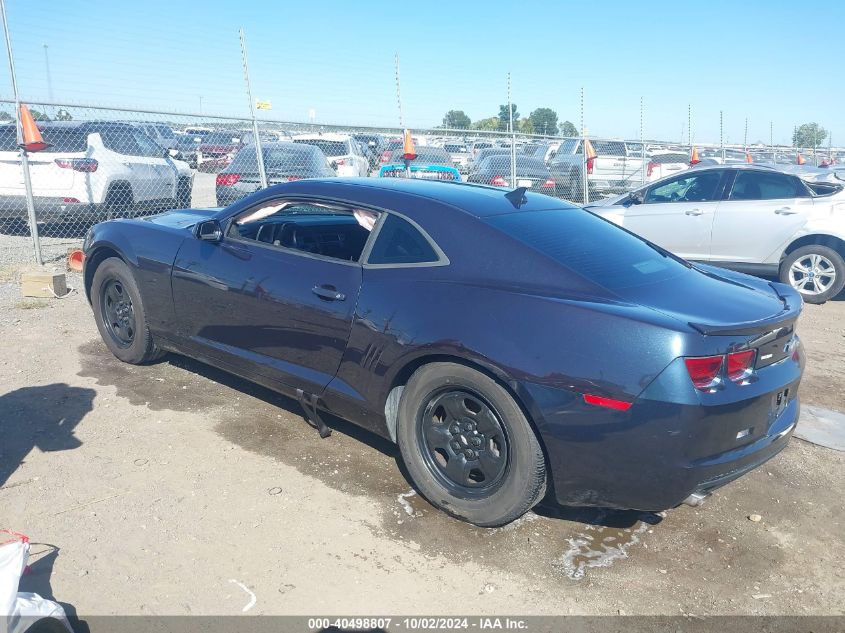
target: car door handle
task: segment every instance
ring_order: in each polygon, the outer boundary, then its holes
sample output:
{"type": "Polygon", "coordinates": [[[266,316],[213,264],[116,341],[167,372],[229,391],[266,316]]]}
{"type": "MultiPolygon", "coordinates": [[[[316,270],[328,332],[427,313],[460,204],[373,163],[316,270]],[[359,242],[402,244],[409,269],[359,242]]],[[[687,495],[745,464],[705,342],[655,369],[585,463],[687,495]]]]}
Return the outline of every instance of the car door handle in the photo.
{"type": "Polygon", "coordinates": [[[790,207],[781,207],[783,208],[779,208],[774,211],[775,214],[784,215],[791,215],[797,213],[797,211],[793,211],[790,207]]]}
{"type": "Polygon", "coordinates": [[[691,216],[699,216],[703,214],[704,212],[697,208],[693,208],[695,209],[690,209],[686,211],[685,212],[686,215],[691,216]]]}
{"type": "Polygon", "coordinates": [[[325,286],[314,286],[311,291],[319,297],[331,301],[344,301],[346,297],[344,294],[339,292],[333,288],[325,286]]]}

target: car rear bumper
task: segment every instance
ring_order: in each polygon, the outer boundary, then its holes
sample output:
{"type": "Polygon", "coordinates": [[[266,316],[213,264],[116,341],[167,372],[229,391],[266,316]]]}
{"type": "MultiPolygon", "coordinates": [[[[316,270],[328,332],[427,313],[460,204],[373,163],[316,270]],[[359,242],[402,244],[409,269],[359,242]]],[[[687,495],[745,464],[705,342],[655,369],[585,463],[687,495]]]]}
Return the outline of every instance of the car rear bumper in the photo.
{"type": "MultiPolygon", "coordinates": [[[[88,217],[96,219],[100,206],[92,203],[67,203],[63,197],[34,196],[34,204],[37,222],[58,222],[82,220],[88,217]]],[[[25,196],[5,195],[0,195],[0,221],[14,221],[21,220],[26,221],[28,217],[27,205],[25,196]]]]}
{"type": "Polygon", "coordinates": [[[693,493],[705,495],[745,474],[769,460],[785,448],[798,421],[800,406],[797,394],[803,363],[803,354],[798,361],[791,358],[760,371],[759,381],[747,386],[731,385],[719,394],[698,399],[698,394],[680,398],[670,394],[681,373],[672,365],[647,388],[626,412],[586,404],[579,394],[534,384],[525,385],[529,407],[548,455],[555,499],[561,504],[658,511],[678,506],[693,493]]]}

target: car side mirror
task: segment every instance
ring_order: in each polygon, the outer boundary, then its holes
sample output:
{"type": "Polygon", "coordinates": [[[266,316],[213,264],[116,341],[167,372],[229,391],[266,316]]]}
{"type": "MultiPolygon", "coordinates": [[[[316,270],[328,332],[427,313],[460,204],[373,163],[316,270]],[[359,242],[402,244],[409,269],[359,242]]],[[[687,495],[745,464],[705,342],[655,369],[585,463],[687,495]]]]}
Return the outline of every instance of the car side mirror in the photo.
{"type": "Polygon", "coordinates": [[[638,205],[644,203],[644,196],[642,192],[634,191],[636,192],[631,192],[626,200],[625,206],[638,205]]]}
{"type": "Polygon", "coordinates": [[[196,231],[197,238],[203,241],[216,242],[220,242],[223,237],[223,231],[220,223],[216,220],[207,220],[198,224],[196,231]]]}

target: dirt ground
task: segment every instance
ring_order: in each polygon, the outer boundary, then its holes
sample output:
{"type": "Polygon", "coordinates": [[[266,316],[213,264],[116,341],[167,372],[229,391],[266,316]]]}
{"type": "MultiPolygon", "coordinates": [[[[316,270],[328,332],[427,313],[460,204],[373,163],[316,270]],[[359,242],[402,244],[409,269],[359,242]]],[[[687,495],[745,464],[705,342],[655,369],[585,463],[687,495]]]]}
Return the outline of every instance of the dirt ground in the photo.
{"type": "MultiPolygon", "coordinates": [[[[185,358],[172,356],[153,366],[135,367],[115,361],[100,341],[88,305],[79,292],[60,300],[20,300],[14,270],[0,272],[0,525],[29,534],[33,543],[33,573],[24,578],[23,588],[53,597],[79,614],[239,614],[256,598],[249,614],[805,614],[845,614],[845,511],[842,500],[845,454],[793,439],[787,450],[761,468],[718,492],[701,509],[681,508],[659,515],[541,507],[516,523],[496,530],[479,529],[446,517],[413,493],[394,446],[340,421],[332,421],[336,433],[324,441],[304,423],[294,402],[185,358]]],[[[845,412],[845,300],[807,307],[798,327],[810,356],[801,393],[804,402],[845,412]]]]}

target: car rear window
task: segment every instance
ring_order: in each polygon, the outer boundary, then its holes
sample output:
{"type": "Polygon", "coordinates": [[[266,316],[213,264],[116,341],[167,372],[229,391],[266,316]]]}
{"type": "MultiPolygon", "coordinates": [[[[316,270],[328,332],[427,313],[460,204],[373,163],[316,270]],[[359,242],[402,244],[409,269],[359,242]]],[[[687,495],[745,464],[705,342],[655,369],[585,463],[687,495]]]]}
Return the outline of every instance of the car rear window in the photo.
{"type": "Polygon", "coordinates": [[[454,144],[448,144],[444,146],[445,151],[452,153],[465,153],[468,151],[466,145],[454,144]]]}
{"type": "Polygon", "coordinates": [[[350,153],[348,143],[344,141],[337,141],[318,139],[294,139],[294,143],[312,145],[317,147],[328,157],[342,156],[350,153]]]}
{"type": "MultiPolygon", "coordinates": [[[[70,128],[42,127],[40,130],[44,141],[50,145],[44,152],[85,152],[87,148],[87,134],[76,129],[70,128]]],[[[15,125],[8,125],[0,128],[0,151],[18,151],[18,146],[15,125]]]]}
{"type": "MultiPolygon", "coordinates": [[[[262,153],[264,161],[265,169],[272,171],[282,171],[300,173],[316,173],[324,167],[326,159],[317,148],[309,146],[296,146],[290,143],[288,146],[276,147],[262,146],[262,153]]],[[[239,171],[255,173],[258,171],[256,154],[254,146],[247,146],[236,154],[228,170],[236,173],[239,171]]]]}
{"type": "Polygon", "coordinates": [[[658,154],[650,157],[650,162],[658,164],[674,164],[679,163],[684,164],[689,162],[689,157],[685,154],[670,154],[658,154]]]}
{"type": "Polygon", "coordinates": [[[687,270],[684,264],[615,225],[579,208],[567,208],[538,211],[514,213],[490,217],[487,221],[496,228],[565,266],[574,272],[603,287],[612,290],[659,282],[677,276],[687,270]]]}
{"type": "MultiPolygon", "coordinates": [[[[426,147],[418,147],[415,149],[417,157],[411,162],[448,166],[452,165],[451,158],[445,150],[440,148],[426,147]]],[[[403,149],[396,149],[391,156],[391,162],[402,162],[403,149]]]]}
{"type": "MultiPolygon", "coordinates": [[[[518,169],[547,172],[546,165],[542,159],[521,155],[516,155],[516,165],[518,169]]],[[[484,164],[485,168],[496,170],[506,170],[510,169],[510,156],[506,155],[495,155],[490,157],[484,164]]]]}

